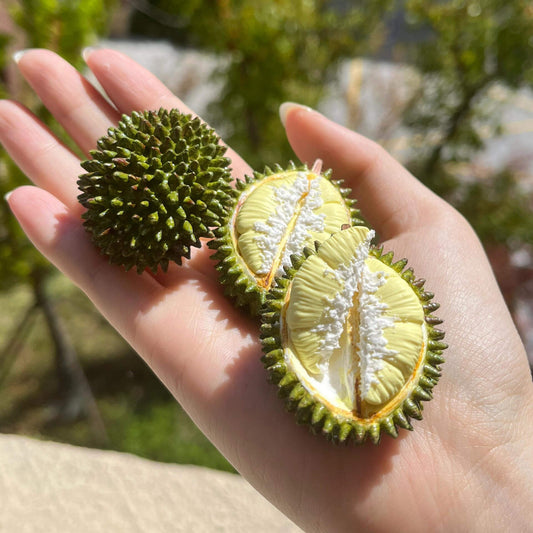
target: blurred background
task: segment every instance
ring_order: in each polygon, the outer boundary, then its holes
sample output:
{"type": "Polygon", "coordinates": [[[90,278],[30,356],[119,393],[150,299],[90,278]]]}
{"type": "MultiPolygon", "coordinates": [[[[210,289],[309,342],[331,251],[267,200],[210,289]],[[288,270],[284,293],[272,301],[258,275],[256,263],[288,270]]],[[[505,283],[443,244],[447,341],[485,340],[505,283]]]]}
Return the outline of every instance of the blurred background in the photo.
{"type": "MultiPolygon", "coordinates": [[[[0,97],[14,98],[29,107],[64,140],[65,135],[22,80],[10,56],[24,47],[52,48],[85,73],[80,51],[88,45],[119,49],[148,68],[209,123],[259,171],[265,164],[284,163],[294,158],[278,119],[278,104],[289,100],[315,107],[333,119],[380,142],[425,183],[463,213],[480,236],[533,364],[533,4],[519,0],[331,0],[272,0],[265,2],[234,0],[0,0],[0,97]]],[[[159,461],[196,464],[231,471],[231,467],[198,430],[131,348],[107,325],[84,295],[44,260],[26,240],[3,200],[0,204],[0,431],[94,447],[129,452],[159,461]]],[[[0,192],[4,193],[28,181],[0,147],[0,192]]]]}

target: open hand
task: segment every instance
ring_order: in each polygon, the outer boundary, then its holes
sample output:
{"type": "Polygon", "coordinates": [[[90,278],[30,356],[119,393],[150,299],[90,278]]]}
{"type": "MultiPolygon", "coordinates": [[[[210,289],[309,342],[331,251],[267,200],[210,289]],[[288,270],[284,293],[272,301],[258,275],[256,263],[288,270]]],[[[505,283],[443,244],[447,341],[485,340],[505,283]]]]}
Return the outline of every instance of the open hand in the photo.
{"type": "MultiPolygon", "coordinates": [[[[441,380],[412,435],[402,430],[397,440],[384,436],[380,445],[338,447],[296,425],[292,415],[285,412],[261,365],[258,324],[224,297],[207,247],[195,251],[184,267],[171,267],[167,273],[136,275],[111,264],[95,249],[81,224],[76,179],[82,173],[78,158],[26,109],[12,101],[0,101],[0,141],[35,185],[18,188],[8,197],[11,209],[36,247],[87,293],[96,306],[153,369],[202,430],[250,483],[301,527],[310,531],[524,531],[533,524],[533,389],[525,352],[499,291],[481,245],[469,225],[453,208],[433,194],[376,144],[332,122],[319,113],[294,105],[283,106],[287,136],[299,158],[311,165],[317,157],[352,189],[360,210],[397,258],[407,257],[417,276],[427,278],[426,287],[435,293],[449,346],[441,380]]],[[[20,58],[19,68],[38,96],[86,155],[123,113],[165,107],[190,112],[184,104],[147,71],[116,51],[92,50],[86,60],[113,104],[108,103],[74,68],[50,51],[30,50],[20,58]]],[[[235,152],[228,151],[235,177],[241,177],[251,169],[235,152]]]]}

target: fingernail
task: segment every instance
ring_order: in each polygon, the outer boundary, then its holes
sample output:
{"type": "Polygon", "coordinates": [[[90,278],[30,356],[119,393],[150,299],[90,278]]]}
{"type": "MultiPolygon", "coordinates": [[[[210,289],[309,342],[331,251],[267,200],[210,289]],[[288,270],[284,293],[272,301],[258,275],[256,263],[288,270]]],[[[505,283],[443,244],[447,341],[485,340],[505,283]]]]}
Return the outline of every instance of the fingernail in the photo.
{"type": "Polygon", "coordinates": [[[14,191],[15,190],[10,190],[12,191],[8,191],[4,196],[4,200],[7,202],[8,202],[10,197],[14,191]]]}
{"type": "Polygon", "coordinates": [[[91,54],[96,50],[97,50],[97,47],[91,46],[87,46],[89,47],[85,47],[82,51],[81,54],[85,62],[87,62],[91,54]]]}
{"type": "Polygon", "coordinates": [[[29,50],[30,49],[24,49],[16,51],[12,54],[12,58],[15,63],[18,64],[20,60],[29,50]]]}
{"type": "Polygon", "coordinates": [[[279,113],[280,119],[284,127],[286,123],[286,118],[290,110],[297,109],[303,109],[307,111],[314,111],[313,109],[307,106],[293,102],[285,102],[280,105],[279,109],[279,113]]]}

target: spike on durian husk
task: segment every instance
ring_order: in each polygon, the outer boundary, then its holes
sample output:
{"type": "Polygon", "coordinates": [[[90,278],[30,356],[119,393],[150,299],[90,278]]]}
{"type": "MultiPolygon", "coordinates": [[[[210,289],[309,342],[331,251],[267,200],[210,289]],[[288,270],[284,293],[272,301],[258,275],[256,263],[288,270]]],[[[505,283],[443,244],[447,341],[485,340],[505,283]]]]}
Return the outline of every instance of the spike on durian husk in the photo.
{"type": "Polygon", "coordinates": [[[444,332],[433,327],[441,322],[433,313],[435,306],[428,303],[428,293],[423,288],[424,280],[416,280],[412,269],[405,269],[406,259],[393,264],[393,255],[371,246],[374,232],[365,227],[351,227],[334,234],[307,257],[294,258],[293,265],[270,292],[262,309],[261,339],[264,353],[262,360],[271,381],[275,384],[289,411],[295,412],[297,422],[309,425],[311,430],[337,443],[370,441],[377,445],[384,433],[396,438],[399,428],[412,430],[411,419],[422,419],[422,402],[432,399],[432,390],[440,376],[444,332]]]}
{"type": "Polygon", "coordinates": [[[284,169],[278,165],[274,168],[266,167],[263,173],[256,172],[237,183],[238,196],[234,200],[222,225],[215,229],[215,239],[209,242],[209,247],[217,251],[211,257],[219,262],[216,267],[220,274],[220,281],[225,287],[225,291],[237,305],[248,307],[252,315],[257,315],[276,277],[283,275],[286,269],[291,267],[291,255],[307,247],[311,250],[316,242],[321,242],[343,227],[362,223],[354,200],[348,197],[349,189],[341,188],[338,182],[331,179],[331,170],[322,172],[320,160],[310,169],[305,165],[297,166],[292,162],[284,169]]]}
{"type": "Polygon", "coordinates": [[[112,263],[122,265],[128,270],[135,267],[140,274],[148,267],[155,272],[159,266],[166,271],[170,260],[180,264],[183,257],[190,258],[190,247],[201,247],[201,238],[213,236],[212,228],[220,225],[235,194],[230,185],[230,160],[224,156],[226,147],[221,144],[214,130],[198,119],[175,110],[134,112],[129,116],[124,115],[116,128],[109,128],[107,136],[98,139],[97,149],[90,152],[92,159],[81,164],[87,172],[79,177],[78,184],[81,193],[77,198],[86,209],[83,215],[84,225],[95,243],[112,263]]]}

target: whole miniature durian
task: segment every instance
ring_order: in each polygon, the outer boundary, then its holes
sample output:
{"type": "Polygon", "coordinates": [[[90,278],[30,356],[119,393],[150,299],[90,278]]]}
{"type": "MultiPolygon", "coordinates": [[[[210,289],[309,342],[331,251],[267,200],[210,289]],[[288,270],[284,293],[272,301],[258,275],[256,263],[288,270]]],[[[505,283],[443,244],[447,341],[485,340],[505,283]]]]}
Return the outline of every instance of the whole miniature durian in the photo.
{"type": "Polygon", "coordinates": [[[338,232],[312,250],[307,248],[304,254],[292,257],[292,264],[270,292],[262,313],[262,329],[263,361],[271,379],[279,388],[279,395],[284,398],[288,409],[296,413],[297,420],[337,443],[351,441],[361,443],[368,439],[377,444],[383,431],[396,438],[398,428],[412,429],[409,418],[421,419],[421,401],[432,399],[432,390],[440,375],[439,364],[443,363],[442,351],[447,347],[442,341],[444,333],[433,326],[442,322],[432,314],[439,306],[431,301],[433,295],[423,290],[424,280],[415,280],[412,269],[405,269],[406,259],[392,264],[392,253],[385,254],[370,245],[375,232],[363,227],[352,227],[338,232]]]}
{"type": "Polygon", "coordinates": [[[230,160],[223,156],[226,150],[213,130],[198,119],[175,110],[161,110],[157,111],[133,112],[130,117],[124,115],[116,128],[110,128],[107,135],[98,141],[96,150],[90,151],[92,159],[81,163],[87,173],[80,176],[78,183],[81,193],[78,198],[87,211],[83,215],[84,225],[95,243],[109,257],[110,262],[122,265],[128,270],[135,267],[140,274],[148,267],[155,272],[159,266],[166,271],[170,260],[180,264],[183,257],[190,258],[190,246],[201,247],[201,237],[213,237],[212,228],[218,226],[225,217],[227,208],[235,194],[229,184],[231,178],[229,168],[230,160]]]}
{"type": "Polygon", "coordinates": [[[358,218],[358,212],[353,206],[355,202],[346,196],[351,190],[340,188],[341,182],[330,180],[331,171],[321,172],[321,162],[319,159],[311,170],[305,165],[296,167],[292,162],[286,170],[277,165],[273,171],[267,167],[264,173],[255,172],[253,176],[237,182],[238,193],[224,223],[215,230],[216,239],[209,242],[209,247],[217,251],[212,257],[219,262],[216,267],[220,274],[220,280],[225,286],[226,294],[232,297],[237,305],[247,306],[253,315],[258,314],[268,292],[274,283],[275,277],[283,274],[284,268],[290,265],[290,256],[317,241],[321,242],[344,226],[362,222],[358,218]]]}

